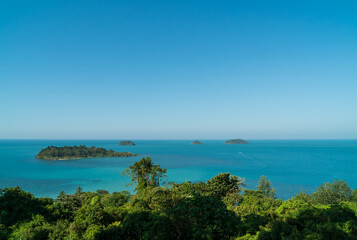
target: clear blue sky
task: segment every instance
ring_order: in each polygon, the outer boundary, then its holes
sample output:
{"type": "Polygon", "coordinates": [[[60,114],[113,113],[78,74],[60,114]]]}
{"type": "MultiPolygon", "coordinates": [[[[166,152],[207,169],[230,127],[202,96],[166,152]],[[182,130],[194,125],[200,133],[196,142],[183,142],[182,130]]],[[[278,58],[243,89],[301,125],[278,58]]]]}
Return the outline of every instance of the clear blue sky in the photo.
{"type": "Polygon", "coordinates": [[[222,139],[236,137],[250,139],[292,139],[357,138],[357,1],[237,1],[194,1],[190,0],[166,1],[20,1],[2,0],[0,4],[0,138],[39,138],[148,139],[222,139]]]}

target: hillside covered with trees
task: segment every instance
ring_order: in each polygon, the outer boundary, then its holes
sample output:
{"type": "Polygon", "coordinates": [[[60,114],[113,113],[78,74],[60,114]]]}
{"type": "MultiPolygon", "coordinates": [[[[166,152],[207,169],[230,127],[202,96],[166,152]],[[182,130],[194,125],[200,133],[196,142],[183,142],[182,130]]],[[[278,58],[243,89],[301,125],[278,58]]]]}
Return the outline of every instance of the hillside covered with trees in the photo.
{"type": "Polygon", "coordinates": [[[54,240],[69,239],[103,240],[130,239],[212,239],[257,239],[261,240],[306,239],[330,240],[347,239],[357,239],[357,191],[350,188],[347,183],[341,180],[323,184],[313,194],[301,193],[286,201],[276,199],[276,192],[267,178],[262,176],[256,190],[244,190],[244,180],[229,173],[222,173],[205,182],[192,183],[188,182],[176,184],[168,182],[166,170],[153,163],[150,158],[143,158],[125,170],[125,174],[131,178],[135,188],[135,195],[125,191],[110,193],[104,190],[93,192],[83,192],[80,187],[75,194],[60,193],[56,199],[46,198],[35,198],[32,194],[17,188],[5,188],[0,191],[0,239],[27,239],[31,240],[48,239],[54,240]]]}
{"type": "Polygon", "coordinates": [[[104,148],[98,148],[93,146],[91,147],[86,147],[84,144],[79,146],[66,146],[62,147],[50,146],[46,148],[41,150],[36,156],[36,158],[46,160],[58,160],[77,159],[82,158],[105,157],[128,157],[137,156],[137,154],[128,152],[118,152],[111,150],[113,149],[107,150],[104,148]]]}

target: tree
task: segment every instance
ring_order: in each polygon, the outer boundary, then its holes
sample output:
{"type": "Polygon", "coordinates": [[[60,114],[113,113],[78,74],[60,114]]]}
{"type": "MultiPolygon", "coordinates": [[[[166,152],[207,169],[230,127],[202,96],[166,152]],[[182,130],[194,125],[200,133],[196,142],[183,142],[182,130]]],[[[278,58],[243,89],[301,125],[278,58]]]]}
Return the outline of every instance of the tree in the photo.
{"type": "Polygon", "coordinates": [[[159,240],[164,239],[175,239],[174,233],[171,221],[166,215],[147,211],[133,211],[126,216],[122,223],[121,235],[122,235],[120,239],[134,240],[138,239],[147,240],[155,239],[159,240]]]}
{"type": "Polygon", "coordinates": [[[355,189],[352,193],[351,200],[355,201],[356,203],[357,201],[357,189],[355,189]]]}
{"type": "Polygon", "coordinates": [[[167,170],[160,167],[160,165],[154,165],[150,157],[144,157],[138,162],[136,162],[131,166],[127,169],[126,169],[124,173],[132,178],[132,182],[137,184],[135,191],[138,191],[143,189],[149,186],[154,187],[159,187],[161,183],[162,184],[166,184],[167,182],[167,175],[164,174],[168,171],[167,170]]]}
{"type": "Polygon", "coordinates": [[[33,215],[42,214],[46,215],[46,209],[44,208],[39,200],[34,198],[34,196],[30,193],[22,190],[18,187],[12,187],[14,188],[9,187],[4,189],[0,193],[0,224],[4,224],[5,226],[9,226],[13,225],[18,222],[26,221],[31,219],[33,215]]]}
{"type": "Polygon", "coordinates": [[[293,201],[297,201],[310,202],[312,201],[312,195],[305,191],[300,191],[299,193],[294,196],[291,200],[293,201]]]}
{"type": "Polygon", "coordinates": [[[261,191],[265,196],[270,197],[274,199],[276,198],[276,189],[273,189],[272,186],[271,182],[268,180],[266,176],[261,176],[259,182],[257,186],[258,191],[261,191]]]}
{"type": "Polygon", "coordinates": [[[58,220],[55,224],[51,226],[51,231],[49,234],[48,239],[51,240],[63,240],[68,239],[68,236],[70,231],[69,227],[70,227],[69,221],[65,220],[58,220]]]}
{"type": "Polygon", "coordinates": [[[61,191],[59,195],[58,194],[57,199],[53,205],[49,207],[49,210],[52,214],[54,218],[63,219],[71,219],[73,218],[73,214],[83,205],[84,199],[84,193],[82,192],[80,187],[78,187],[76,193],[74,194],[67,194],[63,191],[61,191]]]}
{"type": "Polygon", "coordinates": [[[47,240],[51,229],[49,223],[47,223],[44,217],[40,215],[35,215],[30,222],[28,222],[21,224],[14,230],[10,236],[10,240],[22,239],[23,240],[47,240]]]}
{"type": "Polygon", "coordinates": [[[123,191],[119,193],[117,192],[112,193],[114,194],[106,194],[102,196],[101,197],[101,202],[103,205],[104,206],[108,207],[110,206],[115,207],[119,207],[123,205],[129,201],[130,193],[126,191],[123,191]]]}
{"type": "Polygon", "coordinates": [[[0,240],[7,240],[8,238],[9,232],[6,227],[2,224],[0,224],[0,240]]]}
{"type": "Polygon", "coordinates": [[[331,183],[327,182],[328,183],[323,184],[317,189],[315,193],[313,193],[313,199],[314,203],[319,204],[335,204],[339,203],[343,201],[347,201],[351,200],[352,196],[352,191],[347,182],[346,182],[342,180],[335,180],[331,183]]]}
{"type": "Polygon", "coordinates": [[[237,210],[238,210],[239,215],[254,214],[266,215],[270,215],[270,211],[275,209],[279,207],[281,205],[282,201],[279,199],[273,199],[264,195],[261,191],[255,190],[244,190],[243,200],[240,204],[237,210]]]}
{"type": "Polygon", "coordinates": [[[82,239],[92,239],[88,236],[93,236],[99,232],[99,226],[105,226],[110,224],[113,220],[110,215],[104,210],[103,206],[99,203],[99,199],[97,197],[93,197],[90,202],[84,205],[79,209],[75,213],[73,224],[74,231],[78,236],[82,236],[81,240],[82,239]]]}
{"type": "Polygon", "coordinates": [[[175,232],[176,239],[204,239],[208,240],[219,239],[230,239],[237,235],[240,224],[240,218],[235,215],[233,211],[228,210],[226,205],[222,201],[222,200],[215,197],[204,196],[197,193],[191,197],[183,199],[175,206],[170,214],[175,232]]]}
{"type": "Polygon", "coordinates": [[[244,186],[244,179],[240,179],[236,176],[230,175],[230,173],[219,173],[218,175],[213,177],[212,179],[207,181],[207,185],[208,195],[215,197],[221,198],[226,196],[229,194],[238,194],[241,190],[241,186],[244,186]]]}

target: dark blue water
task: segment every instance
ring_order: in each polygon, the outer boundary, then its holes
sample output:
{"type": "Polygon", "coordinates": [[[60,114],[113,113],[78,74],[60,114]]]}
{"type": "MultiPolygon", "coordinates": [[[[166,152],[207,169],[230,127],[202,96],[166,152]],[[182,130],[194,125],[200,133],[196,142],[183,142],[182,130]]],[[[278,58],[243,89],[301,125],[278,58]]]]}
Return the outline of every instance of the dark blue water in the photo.
{"type": "Polygon", "coordinates": [[[289,198],[301,190],[313,191],[322,183],[336,179],[342,179],[348,182],[352,188],[357,188],[357,140],[251,140],[249,145],[225,145],[223,140],[205,140],[202,145],[191,145],[192,140],[136,140],[136,146],[118,146],[116,140],[0,140],[0,187],[19,186],[39,197],[45,196],[56,197],[61,190],[72,194],[79,185],[86,191],[93,191],[99,189],[105,189],[110,191],[133,190],[126,185],[131,181],[128,177],[123,176],[121,172],[137,160],[144,156],[150,156],[156,164],[168,169],[169,180],[177,182],[206,180],[221,172],[228,172],[246,179],[247,188],[255,188],[260,175],[266,175],[278,190],[278,197],[285,199],[289,198]],[[102,147],[119,151],[128,151],[142,154],[138,157],[128,158],[100,158],[60,161],[46,161],[33,158],[41,149],[50,145],[60,146],[69,145],[81,145],[102,147]]]}

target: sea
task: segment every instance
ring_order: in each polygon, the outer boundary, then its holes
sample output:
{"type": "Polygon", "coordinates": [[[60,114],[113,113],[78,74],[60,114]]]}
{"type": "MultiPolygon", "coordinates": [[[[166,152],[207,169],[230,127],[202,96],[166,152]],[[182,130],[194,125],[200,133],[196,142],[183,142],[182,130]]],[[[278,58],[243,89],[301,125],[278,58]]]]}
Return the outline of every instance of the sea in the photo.
{"type": "Polygon", "coordinates": [[[144,157],[150,157],[155,164],[167,169],[168,180],[177,183],[188,181],[194,182],[205,181],[220,173],[230,173],[245,179],[246,189],[255,189],[261,175],[267,176],[277,190],[277,197],[285,200],[290,198],[301,191],[312,192],[323,183],[341,179],[347,182],[353,190],[357,187],[357,140],[248,140],[249,144],[230,145],[224,144],[225,140],[200,140],[203,145],[192,145],[192,140],[132,140],[137,144],[133,146],[118,146],[119,140],[0,140],[0,188],[19,186],[24,190],[31,192],[36,197],[47,197],[56,198],[62,190],[68,193],[74,193],[79,185],[85,191],[95,191],[99,189],[104,189],[110,192],[128,191],[133,192],[135,187],[129,185],[131,179],[123,174],[124,170],[137,161],[144,157]],[[42,149],[48,146],[72,146],[79,145],[102,147],[119,151],[126,151],[141,154],[137,157],[121,158],[91,158],[71,160],[53,161],[40,160],[35,158],[36,154],[42,149]]]}

